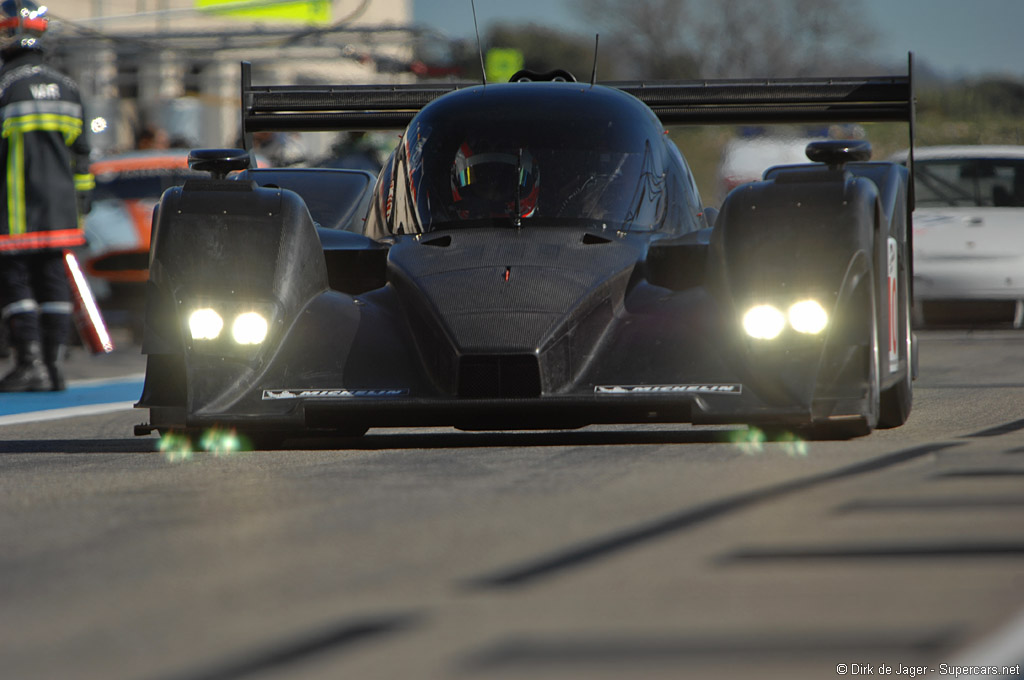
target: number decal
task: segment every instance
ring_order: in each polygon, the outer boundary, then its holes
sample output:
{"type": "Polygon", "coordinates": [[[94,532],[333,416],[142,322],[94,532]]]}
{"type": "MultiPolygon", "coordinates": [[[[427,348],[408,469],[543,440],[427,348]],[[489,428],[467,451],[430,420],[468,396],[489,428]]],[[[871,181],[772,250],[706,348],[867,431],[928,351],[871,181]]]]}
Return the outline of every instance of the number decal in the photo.
{"type": "Polygon", "coordinates": [[[888,242],[888,295],[889,339],[889,368],[890,374],[898,369],[899,361],[899,326],[898,322],[899,314],[898,285],[898,247],[896,239],[889,237],[888,242]]]}

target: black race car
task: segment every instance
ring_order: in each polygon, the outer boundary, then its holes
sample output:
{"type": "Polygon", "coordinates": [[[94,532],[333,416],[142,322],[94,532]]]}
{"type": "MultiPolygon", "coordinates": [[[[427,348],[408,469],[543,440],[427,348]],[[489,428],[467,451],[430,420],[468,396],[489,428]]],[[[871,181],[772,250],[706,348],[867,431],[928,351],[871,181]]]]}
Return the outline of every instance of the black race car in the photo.
{"type": "Polygon", "coordinates": [[[911,407],[915,352],[911,324],[910,163],[871,162],[867,142],[823,141],[808,146],[809,163],[771,168],[762,180],[733,190],[718,210],[703,206],[692,173],[665,130],[666,124],[914,120],[910,77],[598,84],[574,82],[569,74],[517,74],[510,83],[383,86],[253,86],[243,63],[242,118],[245,130],[406,129],[378,178],[357,170],[255,168],[246,150],[194,150],[191,167],[211,173],[165,192],[154,216],[143,351],[148,356],[145,389],[137,407],[149,409],[150,421],[135,430],[196,434],[216,427],[245,433],[259,445],[293,435],[358,435],[375,426],[452,426],[463,429],[575,428],[598,423],[737,423],[808,437],[849,437],[904,423],[911,407]]]}

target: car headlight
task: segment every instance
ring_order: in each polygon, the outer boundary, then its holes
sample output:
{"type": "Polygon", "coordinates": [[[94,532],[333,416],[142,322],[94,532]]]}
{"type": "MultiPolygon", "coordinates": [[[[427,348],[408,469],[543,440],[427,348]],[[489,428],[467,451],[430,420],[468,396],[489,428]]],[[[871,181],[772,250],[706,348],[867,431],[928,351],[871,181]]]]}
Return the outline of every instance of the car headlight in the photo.
{"type": "Polygon", "coordinates": [[[814,300],[809,299],[796,302],[788,308],[788,318],[790,326],[797,332],[807,334],[817,334],[822,332],[828,323],[828,314],[821,304],[814,300]]]}
{"type": "Polygon", "coordinates": [[[239,314],[235,319],[232,325],[232,337],[236,343],[243,345],[256,345],[262,343],[267,335],[269,326],[265,317],[257,312],[252,311],[239,314]]]}
{"type": "Polygon", "coordinates": [[[265,342],[270,334],[272,323],[277,317],[276,307],[273,302],[204,299],[196,301],[186,312],[186,337],[191,337],[192,349],[205,353],[225,355],[253,356],[265,342]]]}
{"type": "Polygon", "coordinates": [[[201,308],[195,310],[190,314],[188,322],[190,332],[193,340],[214,340],[218,338],[223,328],[223,319],[216,311],[210,308],[201,308]]]}
{"type": "Polygon", "coordinates": [[[746,312],[742,321],[744,329],[748,335],[756,339],[765,340],[770,340],[779,336],[786,325],[786,318],[778,309],[771,305],[761,304],[753,307],[746,312]]]}
{"type": "Polygon", "coordinates": [[[804,299],[789,306],[785,314],[776,307],[769,304],[761,304],[753,306],[744,314],[742,322],[745,332],[751,337],[758,340],[772,340],[780,336],[788,324],[796,332],[807,335],[818,335],[828,326],[828,313],[818,301],[811,299],[804,299]]]}

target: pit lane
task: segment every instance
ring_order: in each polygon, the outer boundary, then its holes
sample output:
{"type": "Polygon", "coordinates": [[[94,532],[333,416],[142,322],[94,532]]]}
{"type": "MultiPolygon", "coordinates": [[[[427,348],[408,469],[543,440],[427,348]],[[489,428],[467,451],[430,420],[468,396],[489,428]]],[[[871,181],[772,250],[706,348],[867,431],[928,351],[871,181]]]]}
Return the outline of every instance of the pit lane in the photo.
{"type": "MultiPolygon", "coordinates": [[[[1024,596],[1024,346],[1019,331],[924,331],[913,415],[906,426],[849,442],[761,443],[738,428],[598,427],[566,432],[463,433],[448,429],[374,430],[361,439],[315,443],[302,450],[220,456],[200,454],[174,461],[157,451],[157,439],[130,435],[145,413],[126,411],[0,426],[0,665],[11,678],[197,679],[272,678],[642,678],[835,677],[837,665],[1019,664],[1024,596]]],[[[115,371],[135,371],[140,364],[129,353],[115,371]]],[[[76,370],[95,371],[97,363],[78,356],[76,370]]]]}

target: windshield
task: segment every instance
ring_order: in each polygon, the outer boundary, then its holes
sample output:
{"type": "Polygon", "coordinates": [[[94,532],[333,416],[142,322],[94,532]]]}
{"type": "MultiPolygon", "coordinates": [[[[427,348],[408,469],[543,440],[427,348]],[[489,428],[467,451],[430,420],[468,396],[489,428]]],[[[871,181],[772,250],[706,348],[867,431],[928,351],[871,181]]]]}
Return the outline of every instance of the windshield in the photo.
{"type": "Polygon", "coordinates": [[[415,206],[416,220],[421,231],[511,223],[517,225],[542,222],[545,226],[591,224],[623,230],[655,230],[664,214],[665,179],[660,155],[653,150],[650,140],[637,126],[606,118],[544,118],[534,112],[509,114],[502,120],[447,116],[414,122],[407,134],[398,160],[401,171],[408,177],[409,199],[415,206]]]}
{"type": "Polygon", "coordinates": [[[985,159],[969,159],[919,160],[914,163],[916,199],[918,207],[1024,207],[1024,160],[1007,158],[985,159]]]}

